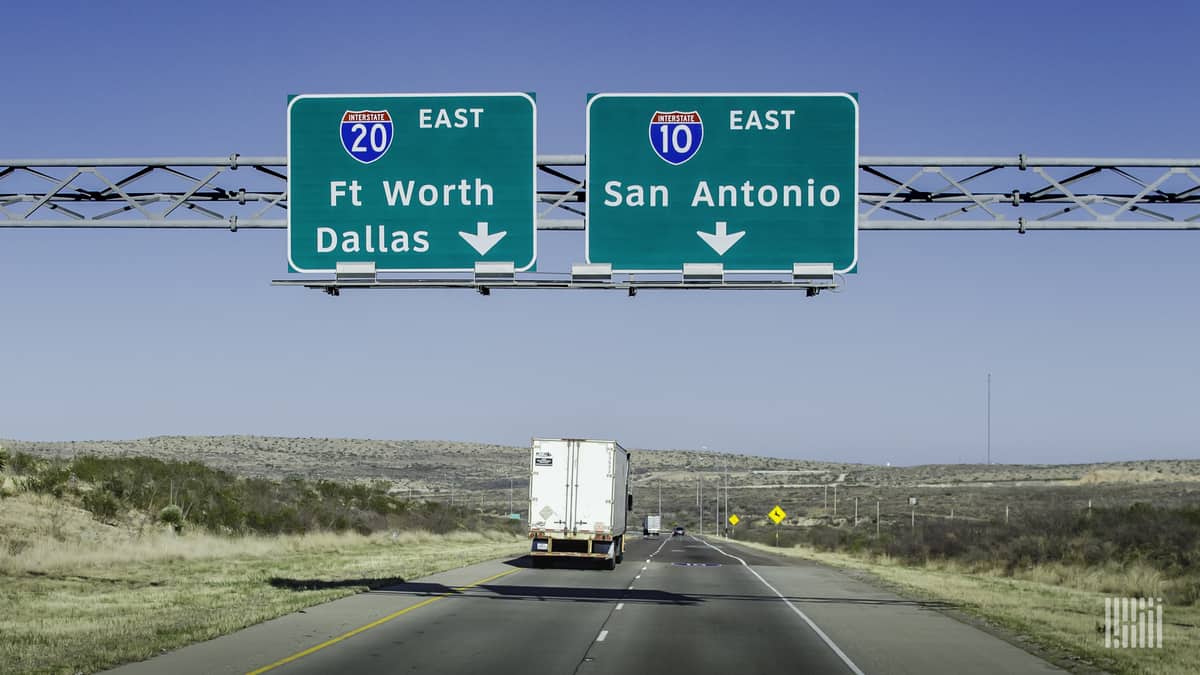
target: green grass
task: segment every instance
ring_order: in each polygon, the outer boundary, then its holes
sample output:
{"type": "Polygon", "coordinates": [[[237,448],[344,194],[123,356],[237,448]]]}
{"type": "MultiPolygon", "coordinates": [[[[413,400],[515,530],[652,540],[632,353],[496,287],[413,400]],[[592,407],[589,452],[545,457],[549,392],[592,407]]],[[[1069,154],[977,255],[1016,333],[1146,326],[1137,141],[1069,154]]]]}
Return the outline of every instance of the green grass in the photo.
{"type": "Polygon", "coordinates": [[[312,605],[372,588],[526,550],[525,540],[504,532],[464,532],[439,535],[417,532],[372,535],[319,533],[303,535],[229,537],[195,533],[175,537],[159,529],[143,534],[95,523],[87,513],[46,496],[24,495],[0,501],[0,623],[0,672],[89,673],[228,633],[312,605]],[[340,581],[347,585],[307,590],[304,580],[340,581]]]}
{"type": "Polygon", "coordinates": [[[1110,672],[1122,674],[1185,675],[1200,672],[1200,608],[1195,604],[1166,606],[1164,610],[1163,648],[1121,650],[1104,648],[1103,639],[1105,587],[1121,584],[1123,573],[1113,570],[1111,579],[1093,569],[1082,568],[1078,577],[1080,589],[1069,584],[1072,577],[1061,568],[1054,570],[1029,569],[1015,576],[1005,576],[1001,570],[990,572],[970,572],[953,564],[904,565],[889,559],[871,560],[843,553],[825,552],[803,547],[777,548],[755,543],[738,542],[746,546],[814,560],[840,567],[866,571],[908,596],[950,603],[971,614],[993,623],[1033,643],[1065,652],[1110,672]],[[1034,580],[1040,576],[1053,578],[1057,584],[1034,580]]]}

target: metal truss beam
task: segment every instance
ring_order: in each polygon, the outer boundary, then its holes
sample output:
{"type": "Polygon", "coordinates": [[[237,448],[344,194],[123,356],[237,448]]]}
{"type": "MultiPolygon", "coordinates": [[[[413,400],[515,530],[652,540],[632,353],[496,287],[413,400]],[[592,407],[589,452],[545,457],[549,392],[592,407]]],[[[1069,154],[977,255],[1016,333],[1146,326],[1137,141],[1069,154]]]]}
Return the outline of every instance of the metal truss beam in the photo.
{"type": "Polygon", "coordinates": [[[483,281],[466,278],[416,279],[392,278],[379,279],[366,282],[349,282],[337,279],[298,278],[275,280],[271,284],[278,286],[301,286],[309,289],[322,290],[331,295],[339,295],[344,289],[427,289],[432,288],[455,289],[472,289],[486,295],[492,290],[559,290],[576,289],[625,291],[632,297],[640,290],[779,290],[804,291],[810,298],[825,290],[837,290],[838,282],[833,279],[826,281],[789,281],[774,279],[728,279],[715,283],[693,282],[662,278],[654,280],[630,279],[598,283],[578,283],[566,278],[556,278],[552,275],[528,276],[505,281],[483,281]]]}
{"type": "MultiPolygon", "coordinates": [[[[1016,157],[860,157],[859,225],[861,230],[938,231],[1037,230],[1200,230],[1200,159],[1105,158],[1101,157],[1016,157]]],[[[282,229],[286,227],[286,157],[232,155],[225,157],[98,158],[0,160],[0,228],[282,229]]],[[[583,155],[542,155],[538,157],[538,230],[582,230],[587,188],[583,180],[583,155]]]]}

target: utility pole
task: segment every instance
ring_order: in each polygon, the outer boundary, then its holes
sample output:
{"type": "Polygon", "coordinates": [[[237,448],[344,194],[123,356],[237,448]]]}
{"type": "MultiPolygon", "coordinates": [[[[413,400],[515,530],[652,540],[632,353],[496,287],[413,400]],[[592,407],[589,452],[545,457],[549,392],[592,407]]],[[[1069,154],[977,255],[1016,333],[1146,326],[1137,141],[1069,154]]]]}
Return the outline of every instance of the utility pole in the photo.
{"type": "Polygon", "coordinates": [[[661,479],[658,479],[658,513],[661,517],[662,511],[662,504],[661,483],[661,479]]]}
{"type": "Polygon", "coordinates": [[[824,484],[823,489],[824,487],[823,509],[827,515],[828,513],[828,484],[824,484]]]}
{"type": "Polygon", "coordinates": [[[722,522],[723,527],[728,521],[730,515],[728,499],[729,495],[729,484],[728,463],[728,459],[726,459],[725,468],[725,512],[726,520],[722,522]]]}
{"type": "Polygon", "coordinates": [[[990,433],[991,405],[991,374],[987,373],[987,411],[986,434],[986,460],[989,467],[991,463],[990,457],[991,439],[990,433]]]}
{"type": "Polygon", "coordinates": [[[880,503],[877,497],[876,510],[876,520],[875,518],[876,526],[876,537],[878,540],[880,533],[880,503]]]}
{"type": "Polygon", "coordinates": [[[714,535],[719,534],[719,528],[721,515],[720,512],[720,494],[721,490],[720,475],[718,471],[718,480],[716,490],[716,494],[714,498],[715,502],[714,531],[714,535]]]}
{"type": "Polygon", "coordinates": [[[715,499],[715,521],[714,536],[719,536],[721,531],[721,524],[724,522],[721,517],[721,504],[722,482],[722,477],[720,472],[718,472],[718,476],[717,487],[715,499]]]}
{"type": "Polygon", "coordinates": [[[513,512],[513,479],[510,475],[509,506],[508,513],[510,517],[513,512]]]}
{"type": "MultiPolygon", "coordinates": [[[[703,537],[703,512],[704,506],[703,502],[702,489],[703,476],[702,472],[698,472],[698,482],[697,503],[699,515],[699,534],[703,537]]],[[[708,449],[706,445],[701,446],[703,452],[707,453],[708,449]]]]}
{"type": "Polygon", "coordinates": [[[854,524],[856,528],[859,523],[858,512],[858,507],[859,499],[856,495],[854,502],[855,503],[854,512],[854,524]]]}
{"type": "Polygon", "coordinates": [[[833,513],[833,516],[836,517],[837,515],[837,483],[835,483],[833,487],[834,487],[833,513]]]}

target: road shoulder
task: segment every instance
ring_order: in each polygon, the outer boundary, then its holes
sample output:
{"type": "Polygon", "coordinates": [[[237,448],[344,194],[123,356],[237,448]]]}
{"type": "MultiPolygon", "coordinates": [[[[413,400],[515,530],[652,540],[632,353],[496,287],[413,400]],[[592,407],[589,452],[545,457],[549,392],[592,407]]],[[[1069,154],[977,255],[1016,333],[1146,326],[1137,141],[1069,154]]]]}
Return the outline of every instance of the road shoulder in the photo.
{"type": "Polygon", "coordinates": [[[453,569],[404,583],[405,593],[390,593],[388,587],[361,593],[297,611],[218,638],[190,645],[148,660],[124,665],[109,672],[125,675],[136,675],[168,672],[174,675],[201,675],[209,673],[243,673],[269,665],[411,608],[459,588],[502,574],[521,570],[506,563],[512,556],[504,557],[453,569]]]}
{"type": "Polygon", "coordinates": [[[934,597],[921,597],[862,570],[835,567],[809,559],[719,539],[711,539],[713,545],[744,559],[831,635],[866,672],[929,672],[947,670],[957,672],[1052,672],[1060,668],[1079,673],[1101,672],[1047,650],[934,597]]]}

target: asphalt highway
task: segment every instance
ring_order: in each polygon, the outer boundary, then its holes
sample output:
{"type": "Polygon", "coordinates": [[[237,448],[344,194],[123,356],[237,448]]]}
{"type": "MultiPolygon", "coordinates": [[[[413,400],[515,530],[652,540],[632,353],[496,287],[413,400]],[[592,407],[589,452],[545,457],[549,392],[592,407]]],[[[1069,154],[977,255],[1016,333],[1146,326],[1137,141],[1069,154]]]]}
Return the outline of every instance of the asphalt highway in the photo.
{"type": "Polygon", "coordinates": [[[526,557],[478,564],[322,605],[114,671],[131,675],[141,673],[430,673],[552,674],[649,673],[692,675],[711,673],[1040,673],[1057,669],[1004,640],[955,620],[932,605],[904,599],[817,564],[762,554],[719,540],[666,536],[660,539],[631,538],[624,562],[614,572],[578,564],[535,570],[526,557]]]}

